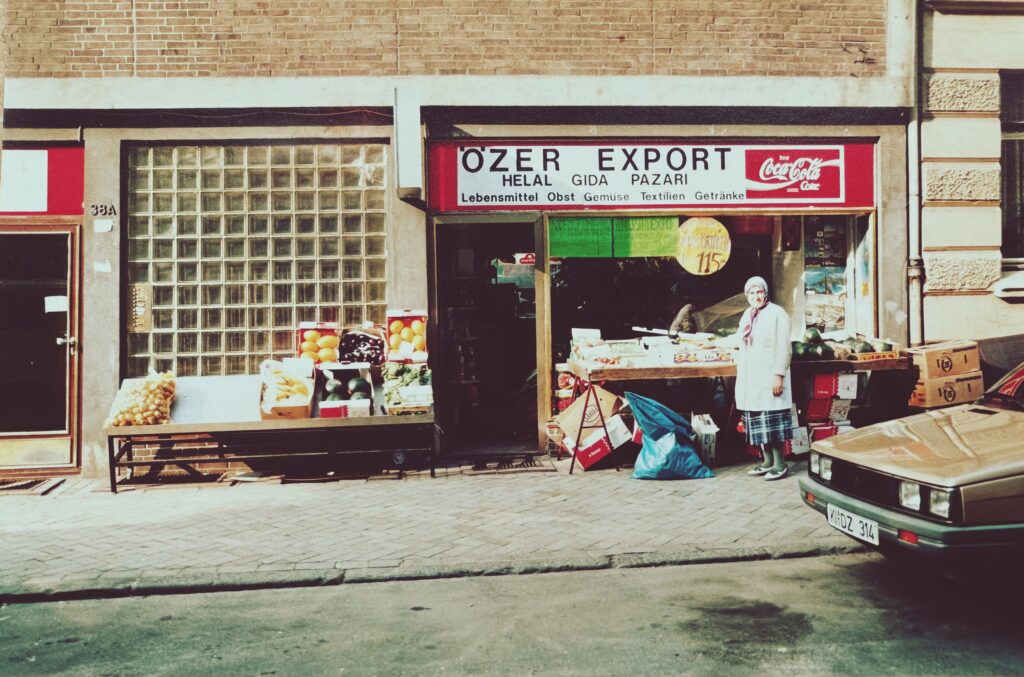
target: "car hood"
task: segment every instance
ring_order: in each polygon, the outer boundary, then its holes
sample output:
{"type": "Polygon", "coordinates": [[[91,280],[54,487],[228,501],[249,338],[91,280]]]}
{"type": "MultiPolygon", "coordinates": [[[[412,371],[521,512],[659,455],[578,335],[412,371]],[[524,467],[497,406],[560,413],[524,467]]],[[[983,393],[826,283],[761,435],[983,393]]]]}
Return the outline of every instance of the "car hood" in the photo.
{"type": "Polygon", "coordinates": [[[872,425],[815,442],[811,447],[821,453],[865,467],[910,480],[951,487],[1024,473],[1024,412],[989,405],[967,404],[920,414],[872,425]]]}

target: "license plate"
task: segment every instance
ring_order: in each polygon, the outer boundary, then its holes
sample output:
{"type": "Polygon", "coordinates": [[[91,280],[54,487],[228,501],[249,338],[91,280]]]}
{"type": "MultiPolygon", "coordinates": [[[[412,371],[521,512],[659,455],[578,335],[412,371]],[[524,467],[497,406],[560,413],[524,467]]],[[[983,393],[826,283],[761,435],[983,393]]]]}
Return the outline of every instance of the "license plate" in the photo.
{"type": "Polygon", "coordinates": [[[832,505],[827,504],[827,520],[829,525],[855,538],[879,546],[878,523],[832,505]]]}

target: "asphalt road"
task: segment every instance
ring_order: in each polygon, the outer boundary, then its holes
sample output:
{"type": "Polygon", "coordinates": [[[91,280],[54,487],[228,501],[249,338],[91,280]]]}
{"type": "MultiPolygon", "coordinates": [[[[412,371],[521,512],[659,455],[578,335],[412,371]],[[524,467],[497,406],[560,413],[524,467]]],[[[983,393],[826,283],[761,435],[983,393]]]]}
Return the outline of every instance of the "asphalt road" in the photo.
{"type": "Polygon", "coordinates": [[[1020,589],[1010,593],[994,582],[953,582],[896,567],[873,554],[830,557],[675,567],[343,585],[335,587],[200,594],[18,605],[0,607],[0,675],[87,675],[91,677],[141,675],[629,675],[1024,675],[1024,616],[1020,589]]]}

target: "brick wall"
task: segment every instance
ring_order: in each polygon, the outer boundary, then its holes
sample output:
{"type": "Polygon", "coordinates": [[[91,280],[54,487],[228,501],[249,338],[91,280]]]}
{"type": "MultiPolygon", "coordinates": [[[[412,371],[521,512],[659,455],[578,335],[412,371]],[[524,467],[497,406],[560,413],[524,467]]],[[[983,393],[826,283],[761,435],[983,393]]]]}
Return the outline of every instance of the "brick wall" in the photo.
{"type": "Polygon", "coordinates": [[[511,0],[505,3],[477,0],[7,0],[4,45],[7,49],[9,77],[412,75],[447,74],[652,75],[758,75],[877,76],[885,74],[885,0],[511,0]]]}

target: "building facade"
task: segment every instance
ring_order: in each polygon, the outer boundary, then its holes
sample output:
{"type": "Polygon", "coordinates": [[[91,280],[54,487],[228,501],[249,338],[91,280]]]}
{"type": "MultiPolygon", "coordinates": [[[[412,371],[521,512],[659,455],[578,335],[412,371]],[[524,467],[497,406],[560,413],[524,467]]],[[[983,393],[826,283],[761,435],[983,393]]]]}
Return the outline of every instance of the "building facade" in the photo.
{"type": "MultiPolygon", "coordinates": [[[[911,0],[808,3],[791,1],[533,0],[504,7],[476,0],[259,1],[10,2],[5,7],[4,182],[18,153],[81,149],[82,210],[71,215],[4,207],[3,228],[67,232],[67,336],[78,342],[50,359],[66,365],[65,427],[41,423],[36,435],[14,420],[0,432],[0,468],[19,473],[58,468],[99,476],[106,472],[105,418],[121,379],[158,369],[199,376],[252,373],[263,358],[291,354],[295,326],[301,321],[383,322],[387,308],[429,308],[434,372],[466,370],[475,356],[448,336],[442,265],[481,233],[520,232],[513,248],[548,251],[553,217],[613,213],[617,218],[723,216],[734,234],[760,217],[777,293],[795,296],[803,275],[782,254],[783,219],[829,216],[850,224],[850,250],[867,252],[847,309],[863,333],[904,343],[1020,333],[1024,308],[997,295],[1007,257],[1001,207],[1001,152],[1017,128],[999,119],[1001,83],[1021,66],[1010,48],[1023,20],[1020,3],[933,3],[919,9],[911,0]],[[438,201],[436,148],[473,146],[484,148],[628,148],[771,150],[868,148],[869,165],[838,165],[870,194],[863,203],[775,202],[632,198],[619,204],[553,203],[546,190],[536,205],[496,203],[485,209],[438,201]],[[961,30],[975,31],[986,48],[969,55],[956,48],[961,30]],[[40,438],[62,440],[36,455],[40,438]]],[[[541,356],[560,340],[540,321],[525,328],[541,356]]],[[[551,391],[550,358],[537,358],[537,392],[551,391]]],[[[542,427],[551,402],[538,396],[534,426],[542,427]]],[[[543,317],[552,299],[537,293],[537,317],[543,317]]],[[[70,189],[46,178],[51,194],[70,189]]]]}

